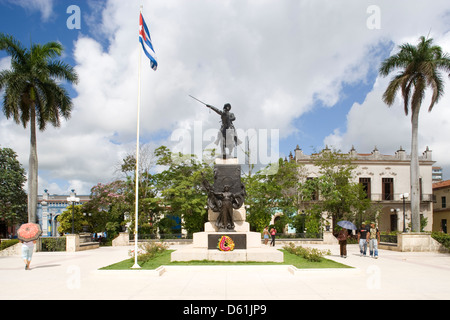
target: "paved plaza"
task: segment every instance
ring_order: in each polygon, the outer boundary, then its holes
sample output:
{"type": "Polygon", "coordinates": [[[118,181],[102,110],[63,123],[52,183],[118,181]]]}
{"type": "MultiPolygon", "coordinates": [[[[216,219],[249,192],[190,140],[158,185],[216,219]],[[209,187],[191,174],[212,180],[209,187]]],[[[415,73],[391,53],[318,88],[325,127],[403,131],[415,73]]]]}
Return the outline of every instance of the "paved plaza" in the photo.
{"type": "Polygon", "coordinates": [[[25,271],[23,262],[19,256],[7,257],[0,257],[0,300],[11,299],[130,299],[195,300],[199,299],[216,300],[248,300],[309,299],[319,300],[328,299],[450,299],[450,254],[423,252],[408,253],[380,250],[380,258],[360,257],[357,245],[348,245],[348,258],[344,259],[339,256],[339,247],[330,245],[309,245],[322,249],[330,249],[332,254],[328,258],[355,267],[351,269],[301,270],[293,273],[285,266],[188,266],[166,267],[162,276],[155,276],[153,272],[143,271],[98,271],[99,268],[128,258],[128,251],[132,247],[104,247],[94,250],[72,253],[61,252],[49,253],[39,252],[34,254],[30,271],[25,271]]]}

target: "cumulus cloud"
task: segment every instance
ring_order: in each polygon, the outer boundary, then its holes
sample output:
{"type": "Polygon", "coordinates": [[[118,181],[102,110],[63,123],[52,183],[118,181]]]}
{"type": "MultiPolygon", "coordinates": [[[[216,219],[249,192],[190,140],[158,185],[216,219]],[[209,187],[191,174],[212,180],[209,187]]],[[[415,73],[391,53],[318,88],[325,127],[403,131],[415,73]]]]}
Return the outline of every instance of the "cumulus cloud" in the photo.
{"type": "Polygon", "coordinates": [[[12,4],[18,5],[28,11],[40,11],[43,22],[48,21],[48,20],[51,16],[53,13],[53,8],[54,0],[32,0],[34,1],[26,0],[3,0],[4,2],[8,2],[12,4]]]}
{"type": "MultiPolygon", "coordinates": [[[[196,122],[201,124],[203,132],[219,127],[219,117],[187,96],[191,94],[219,108],[230,102],[237,119],[234,125],[242,130],[257,129],[277,129],[281,140],[299,133],[293,122],[318,105],[331,108],[343,98],[343,90],[346,86],[368,81],[368,75],[376,71],[387,48],[407,41],[414,41],[432,28],[432,34],[442,35],[445,29],[445,13],[450,9],[446,1],[435,1],[432,6],[424,1],[377,1],[379,29],[368,26],[370,1],[340,1],[238,0],[217,1],[205,0],[157,0],[144,2],[144,13],[158,58],[159,66],[157,72],[151,71],[147,59],[142,57],[141,143],[163,144],[173,147],[181,142],[170,140],[172,133],[181,130],[192,135],[196,122]]],[[[51,128],[37,137],[42,183],[62,181],[60,189],[70,189],[69,184],[76,184],[79,193],[89,193],[90,186],[113,179],[115,166],[135,144],[139,48],[137,38],[137,26],[140,1],[109,0],[101,4],[90,2],[91,12],[83,14],[87,22],[74,44],[73,58],[80,80],[76,88],[72,118],[58,129],[51,128]]],[[[388,108],[379,100],[388,79],[378,79],[363,103],[353,105],[347,117],[347,128],[343,129],[330,128],[325,142],[345,149],[354,144],[358,149],[372,150],[374,145],[384,148],[407,148],[410,134],[407,120],[401,108],[388,108]]],[[[29,131],[0,118],[1,138],[15,147],[27,163],[29,131]]],[[[442,123],[445,115],[444,100],[431,114],[442,123]]],[[[435,157],[446,141],[435,136],[435,141],[421,140],[436,147],[435,157]]],[[[426,115],[423,120],[423,126],[434,121],[426,115]]],[[[44,4],[48,2],[40,2],[44,18],[44,4]]],[[[429,137],[424,128],[423,135],[429,137]]],[[[40,189],[46,188],[41,182],[40,189]]]]}
{"type": "MultiPolygon", "coordinates": [[[[411,115],[405,116],[403,101],[399,93],[394,104],[390,107],[383,103],[382,96],[394,74],[384,78],[378,77],[371,92],[367,96],[364,103],[354,103],[347,115],[347,123],[345,132],[337,130],[324,139],[324,143],[334,146],[344,151],[350,150],[351,146],[355,146],[358,151],[364,153],[370,152],[377,145],[381,152],[393,154],[401,146],[410,153],[411,139],[411,115]]],[[[428,110],[432,93],[428,90],[422,105],[419,121],[419,152],[424,151],[428,146],[433,152],[433,160],[437,161],[436,165],[444,167],[446,172],[450,170],[450,160],[447,155],[450,146],[446,138],[450,133],[450,109],[446,106],[450,105],[450,96],[447,92],[429,114],[428,110]]],[[[434,36],[434,43],[441,46],[444,52],[450,52],[450,32],[434,36]]],[[[450,87],[450,81],[444,71],[446,93],[450,87]]],[[[417,44],[418,38],[407,39],[407,42],[417,44]]],[[[399,48],[394,48],[392,53],[396,52],[399,48]]]]}

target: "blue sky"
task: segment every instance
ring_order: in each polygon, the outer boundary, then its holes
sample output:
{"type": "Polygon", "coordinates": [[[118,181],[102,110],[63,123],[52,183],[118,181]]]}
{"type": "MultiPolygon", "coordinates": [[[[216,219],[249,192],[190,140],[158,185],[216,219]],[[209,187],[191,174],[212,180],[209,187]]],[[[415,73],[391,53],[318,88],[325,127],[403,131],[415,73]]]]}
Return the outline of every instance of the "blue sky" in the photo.
{"type": "MultiPolygon", "coordinates": [[[[348,153],[353,144],[358,152],[370,153],[376,145],[382,153],[392,154],[401,146],[410,151],[410,121],[403,113],[400,99],[391,109],[382,103],[381,96],[390,78],[378,78],[378,64],[405,42],[415,43],[420,36],[429,34],[445,51],[450,52],[450,3],[446,1],[363,1],[237,0],[168,0],[138,1],[0,0],[0,31],[14,36],[26,46],[31,42],[59,41],[66,47],[62,59],[75,67],[81,79],[78,86],[67,86],[75,104],[72,118],[58,129],[51,128],[38,135],[39,175],[40,193],[45,187],[52,193],[64,193],[73,188],[80,193],[88,193],[93,185],[120,177],[116,169],[124,155],[134,151],[136,128],[138,45],[137,27],[140,4],[144,6],[144,16],[150,29],[159,64],[155,73],[142,58],[141,142],[151,149],[163,144],[177,150],[190,150],[199,123],[203,134],[203,146],[210,144],[214,137],[207,135],[219,127],[218,118],[187,96],[193,95],[219,108],[229,101],[237,118],[235,125],[245,131],[254,130],[278,131],[279,156],[285,157],[299,145],[306,154],[329,145],[348,153]],[[66,24],[71,15],[66,12],[69,5],[78,5],[81,13],[81,29],[69,30],[66,24]]],[[[429,146],[438,165],[444,167],[444,177],[450,170],[449,145],[446,138],[450,133],[448,106],[450,101],[449,93],[431,113],[421,112],[419,147],[421,151],[429,146]]],[[[0,115],[0,146],[13,148],[19,155],[19,160],[27,168],[29,149],[29,132],[0,115]]],[[[0,52],[0,68],[8,67],[8,57],[0,52]]]]}

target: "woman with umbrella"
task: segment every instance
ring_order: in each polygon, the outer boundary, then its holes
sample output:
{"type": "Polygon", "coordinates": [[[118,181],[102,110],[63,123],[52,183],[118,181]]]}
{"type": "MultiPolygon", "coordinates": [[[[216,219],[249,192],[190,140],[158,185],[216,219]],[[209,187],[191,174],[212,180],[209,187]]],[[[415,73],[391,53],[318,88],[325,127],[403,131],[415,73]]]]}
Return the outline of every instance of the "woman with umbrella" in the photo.
{"type": "Polygon", "coordinates": [[[345,221],[340,221],[336,224],[341,227],[343,228],[339,231],[337,239],[339,240],[340,248],[340,255],[343,259],[347,257],[347,247],[346,249],[347,244],[347,240],[349,236],[347,229],[354,230],[356,230],[356,226],[352,223],[350,221],[346,221],[344,220],[345,221]]]}
{"type": "Polygon", "coordinates": [[[21,226],[17,232],[18,238],[22,243],[22,257],[25,263],[25,270],[30,270],[30,264],[34,249],[34,245],[41,234],[42,233],[41,229],[39,225],[34,223],[26,223],[21,226]]]}

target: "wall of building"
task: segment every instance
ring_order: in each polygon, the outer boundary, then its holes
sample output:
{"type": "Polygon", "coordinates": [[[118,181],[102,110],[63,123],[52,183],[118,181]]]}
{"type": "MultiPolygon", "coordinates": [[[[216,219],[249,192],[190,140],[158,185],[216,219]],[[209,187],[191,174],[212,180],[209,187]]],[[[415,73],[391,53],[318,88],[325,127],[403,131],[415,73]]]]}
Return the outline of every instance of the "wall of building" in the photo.
{"type": "MultiPolygon", "coordinates": [[[[383,155],[376,148],[370,153],[363,154],[355,152],[354,147],[347,155],[357,167],[354,171],[353,182],[359,182],[361,178],[370,178],[370,199],[374,202],[382,206],[378,222],[380,230],[385,231],[403,230],[404,220],[407,229],[410,225],[411,221],[410,196],[405,199],[405,211],[403,208],[403,202],[402,195],[406,193],[410,195],[410,156],[401,148],[393,155],[383,155]],[[385,199],[383,192],[383,178],[391,178],[393,181],[393,190],[391,199],[385,199]],[[405,220],[403,217],[403,212],[405,212],[405,220]]],[[[428,223],[424,230],[431,231],[433,224],[433,208],[432,203],[433,197],[432,174],[432,166],[434,162],[432,159],[432,152],[427,148],[423,154],[419,157],[421,186],[421,214],[428,219],[428,223]]],[[[302,173],[307,177],[319,177],[319,167],[314,166],[312,156],[304,154],[301,149],[297,147],[295,151],[295,159],[298,163],[303,165],[302,173]]]]}
{"type": "Polygon", "coordinates": [[[432,231],[442,231],[449,234],[450,212],[450,186],[448,187],[440,188],[436,188],[433,193],[434,193],[435,203],[434,201],[433,208],[434,214],[432,227],[432,231]]]}

